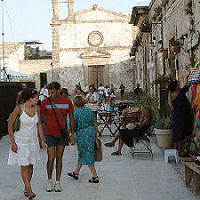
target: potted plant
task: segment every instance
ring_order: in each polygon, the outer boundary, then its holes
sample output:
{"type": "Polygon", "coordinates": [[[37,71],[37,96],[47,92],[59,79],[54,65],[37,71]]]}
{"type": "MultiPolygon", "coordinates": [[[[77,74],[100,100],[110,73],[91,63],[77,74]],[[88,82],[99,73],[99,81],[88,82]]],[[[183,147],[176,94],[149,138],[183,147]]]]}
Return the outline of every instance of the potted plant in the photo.
{"type": "Polygon", "coordinates": [[[161,75],[159,74],[157,78],[152,82],[152,85],[156,85],[160,84],[160,88],[166,88],[168,84],[169,81],[173,79],[172,78],[171,75],[167,75],[165,74],[161,75]]]}
{"type": "Polygon", "coordinates": [[[168,104],[167,106],[166,113],[163,113],[159,107],[158,108],[158,104],[155,104],[153,109],[154,113],[155,124],[154,127],[154,133],[155,133],[158,145],[161,149],[166,149],[171,148],[173,143],[172,130],[172,123],[171,112],[171,108],[168,104]]]}
{"type": "Polygon", "coordinates": [[[179,40],[178,39],[176,40],[171,42],[173,52],[177,54],[178,53],[180,52],[180,45],[181,45],[179,40]]]}

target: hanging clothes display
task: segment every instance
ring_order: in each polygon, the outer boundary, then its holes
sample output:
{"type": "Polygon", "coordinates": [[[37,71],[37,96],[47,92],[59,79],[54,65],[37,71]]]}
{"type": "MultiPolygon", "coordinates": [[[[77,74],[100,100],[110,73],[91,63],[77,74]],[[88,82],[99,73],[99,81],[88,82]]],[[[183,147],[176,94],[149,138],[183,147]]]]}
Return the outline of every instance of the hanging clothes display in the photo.
{"type": "Polygon", "coordinates": [[[192,103],[192,107],[194,110],[196,116],[195,117],[195,127],[199,129],[200,129],[200,62],[197,62],[195,65],[195,66],[191,71],[189,78],[189,82],[193,83],[192,84],[192,97],[193,101],[192,103]]]}

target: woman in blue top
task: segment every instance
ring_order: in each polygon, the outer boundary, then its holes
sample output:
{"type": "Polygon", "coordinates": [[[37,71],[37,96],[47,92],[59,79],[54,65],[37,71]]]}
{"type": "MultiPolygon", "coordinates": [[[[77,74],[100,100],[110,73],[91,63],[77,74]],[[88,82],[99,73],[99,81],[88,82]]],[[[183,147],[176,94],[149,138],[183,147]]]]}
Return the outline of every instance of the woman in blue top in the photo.
{"type": "Polygon", "coordinates": [[[84,106],[85,101],[83,97],[81,96],[75,96],[73,102],[76,109],[74,112],[74,121],[75,125],[76,139],[78,150],[78,163],[75,171],[67,174],[69,175],[69,176],[74,178],[74,179],[78,180],[79,172],[83,164],[84,165],[88,165],[89,169],[90,169],[93,176],[89,181],[89,182],[94,183],[99,183],[99,179],[97,175],[96,170],[94,166],[95,161],[94,158],[94,146],[97,135],[97,130],[96,119],[93,113],[90,108],[84,106]]]}

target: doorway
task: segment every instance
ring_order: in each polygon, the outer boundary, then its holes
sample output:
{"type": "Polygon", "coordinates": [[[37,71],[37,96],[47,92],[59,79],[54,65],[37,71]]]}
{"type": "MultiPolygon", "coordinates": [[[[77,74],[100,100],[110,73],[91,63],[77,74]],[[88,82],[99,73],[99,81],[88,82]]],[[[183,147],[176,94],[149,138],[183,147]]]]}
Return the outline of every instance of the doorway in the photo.
{"type": "Polygon", "coordinates": [[[89,80],[89,85],[95,84],[93,85],[97,88],[98,88],[100,83],[102,83],[104,86],[104,75],[103,77],[104,71],[104,65],[91,65],[93,66],[88,66],[89,80]]]}
{"type": "Polygon", "coordinates": [[[47,82],[47,74],[45,73],[40,73],[40,87],[43,88],[43,87],[47,82]]]}

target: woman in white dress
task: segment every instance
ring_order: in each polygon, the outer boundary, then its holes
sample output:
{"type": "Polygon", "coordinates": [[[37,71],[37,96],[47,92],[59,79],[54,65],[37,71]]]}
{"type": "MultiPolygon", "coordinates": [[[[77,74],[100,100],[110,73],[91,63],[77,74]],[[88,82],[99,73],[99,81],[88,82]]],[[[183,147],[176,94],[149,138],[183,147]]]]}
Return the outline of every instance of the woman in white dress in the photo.
{"type": "Polygon", "coordinates": [[[40,121],[40,110],[37,105],[38,101],[38,92],[34,89],[25,89],[22,94],[23,99],[25,103],[20,105],[16,106],[12,114],[8,124],[8,130],[11,142],[11,146],[8,161],[8,165],[17,165],[21,167],[21,175],[25,186],[24,191],[24,195],[31,199],[37,196],[33,192],[31,188],[31,184],[30,184],[33,172],[33,166],[36,162],[36,161],[40,159],[39,153],[39,149],[38,134],[39,133],[43,148],[48,148],[44,141],[43,130],[40,121]],[[13,132],[13,125],[17,116],[20,112],[20,127],[19,131],[13,132]]]}

